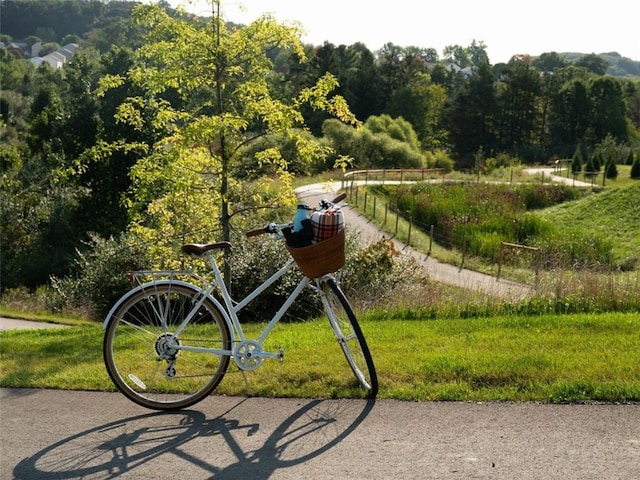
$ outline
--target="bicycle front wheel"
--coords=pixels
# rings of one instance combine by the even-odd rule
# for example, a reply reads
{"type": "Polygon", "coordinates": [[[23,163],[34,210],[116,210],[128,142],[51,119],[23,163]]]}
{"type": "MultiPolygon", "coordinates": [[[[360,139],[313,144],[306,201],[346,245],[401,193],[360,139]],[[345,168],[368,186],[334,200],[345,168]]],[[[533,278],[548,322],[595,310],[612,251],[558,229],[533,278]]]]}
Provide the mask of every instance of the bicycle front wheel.
{"type": "Polygon", "coordinates": [[[230,356],[181,349],[186,346],[230,350],[231,342],[229,328],[219,309],[211,300],[207,299],[198,307],[197,303],[199,291],[195,288],[166,282],[144,286],[124,300],[108,321],[103,344],[104,361],[108,373],[118,390],[135,403],[151,409],[166,410],[185,408],[199,402],[213,391],[221,381],[228,367],[230,356]],[[176,331],[188,315],[193,315],[187,326],[176,336],[176,331]]]}
{"type": "Polygon", "coordinates": [[[322,285],[322,298],[323,306],[337,339],[358,382],[367,391],[370,398],[376,397],[378,391],[378,381],[374,363],[364,336],[353,311],[344,294],[333,278],[328,278],[322,285]]]}

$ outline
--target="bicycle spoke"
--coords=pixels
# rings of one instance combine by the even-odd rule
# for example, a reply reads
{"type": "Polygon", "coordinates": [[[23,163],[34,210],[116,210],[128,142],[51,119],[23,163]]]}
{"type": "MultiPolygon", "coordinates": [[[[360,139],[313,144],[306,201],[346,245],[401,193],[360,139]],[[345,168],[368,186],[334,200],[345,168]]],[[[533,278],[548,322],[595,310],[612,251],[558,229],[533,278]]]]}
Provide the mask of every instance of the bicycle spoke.
{"type": "Polygon", "coordinates": [[[147,334],[150,336],[155,338],[157,335],[146,328],[144,328],[141,326],[134,324],[133,322],[122,319],[118,320],[124,324],[129,326],[139,331],[147,334]]]}
{"type": "Polygon", "coordinates": [[[108,323],[103,350],[107,370],[115,385],[122,393],[135,402],[148,408],[161,409],[184,408],[201,400],[213,390],[223,378],[229,363],[229,356],[181,349],[182,345],[198,345],[202,348],[230,350],[230,332],[224,318],[213,303],[207,300],[200,305],[180,337],[175,337],[172,332],[190,314],[194,304],[193,297],[198,293],[197,289],[165,282],[157,284],[151,293],[142,288],[120,305],[108,323]]]}

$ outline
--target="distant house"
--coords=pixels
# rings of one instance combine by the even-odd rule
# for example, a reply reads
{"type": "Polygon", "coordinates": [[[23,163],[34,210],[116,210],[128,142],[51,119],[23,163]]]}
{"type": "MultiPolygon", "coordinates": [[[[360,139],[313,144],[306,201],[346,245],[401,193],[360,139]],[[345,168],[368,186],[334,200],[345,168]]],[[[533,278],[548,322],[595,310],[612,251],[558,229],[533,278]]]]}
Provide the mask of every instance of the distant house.
{"type": "Polygon", "coordinates": [[[58,69],[63,67],[67,60],[65,56],[61,54],[56,51],[46,55],[43,57],[37,57],[31,58],[31,62],[37,67],[43,63],[47,63],[54,68],[58,69]]]}
{"type": "Polygon", "coordinates": [[[66,57],[67,61],[71,59],[75,53],[78,47],[78,44],[72,43],[71,43],[64,46],[57,51],[66,57]]]}
{"type": "Polygon", "coordinates": [[[37,42],[33,44],[31,48],[31,57],[37,57],[39,56],[43,46],[41,42],[37,42]]]}
{"type": "Polygon", "coordinates": [[[29,60],[37,67],[45,62],[49,64],[54,68],[58,69],[63,67],[65,63],[69,61],[74,56],[79,44],[71,43],[62,47],[57,50],[42,57],[34,56],[29,60]]]}
{"type": "Polygon", "coordinates": [[[469,67],[462,68],[458,65],[456,63],[450,62],[446,64],[445,65],[446,70],[451,71],[449,72],[459,73],[467,77],[472,76],[473,74],[473,68],[468,66],[469,67]]]}
{"type": "Polygon", "coordinates": [[[460,72],[461,68],[456,63],[450,62],[446,64],[445,63],[445,67],[448,71],[456,73],[460,72]]]}

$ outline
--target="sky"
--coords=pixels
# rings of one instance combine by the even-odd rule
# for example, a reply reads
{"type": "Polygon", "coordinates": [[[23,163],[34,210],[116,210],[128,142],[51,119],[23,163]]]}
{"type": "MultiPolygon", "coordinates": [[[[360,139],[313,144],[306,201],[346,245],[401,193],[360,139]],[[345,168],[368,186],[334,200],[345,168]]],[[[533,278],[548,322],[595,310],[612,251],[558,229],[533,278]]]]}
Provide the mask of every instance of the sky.
{"type": "MultiPolygon", "coordinates": [[[[234,23],[247,24],[264,14],[270,14],[280,23],[298,22],[306,32],[302,37],[302,42],[321,45],[326,41],[336,45],[351,45],[361,41],[374,53],[387,43],[402,47],[434,48],[442,58],[442,48],[453,45],[470,46],[473,40],[484,43],[491,64],[506,62],[515,54],[527,54],[537,56],[545,52],[562,52],[595,53],[616,52],[635,61],[640,61],[640,0],[539,0],[527,2],[508,0],[394,0],[390,1],[362,0],[222,0],[222,13],[225,19],[234,23]]],[[[208,0],[169,0],[173,6],[181,5],[190,12],[205,15],[212,10],[208,0]]]]}

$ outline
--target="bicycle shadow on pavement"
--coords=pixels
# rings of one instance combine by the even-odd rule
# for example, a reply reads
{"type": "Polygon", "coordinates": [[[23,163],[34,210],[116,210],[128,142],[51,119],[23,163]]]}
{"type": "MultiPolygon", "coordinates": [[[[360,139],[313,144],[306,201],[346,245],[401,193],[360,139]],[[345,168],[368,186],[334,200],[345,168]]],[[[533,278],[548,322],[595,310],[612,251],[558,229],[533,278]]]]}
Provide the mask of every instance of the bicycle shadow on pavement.
{"type": "Polygon", "coordinates": [[[321,455],[339,444],[357,428],[373,409],[375,401],[333,400],[301,400],[302,405],[277,426],[263,426],[259,423],[243,423],[245,406],[257,416],[262,413],[244,403],[252,400],[248,398],[240,401],[220,416],[209,418],[200,411],[189,410],[170,412],[156,412],[121,419],[83,431],[54,443],[18,463],[13,472],[16,479],[116,478],[125,475],[134,475],[140,478],[192,478],[197,472],[200,478],[237,479],[244,475],[250,478],[269,478],[274,472],[301,464],[321,455]]]}

